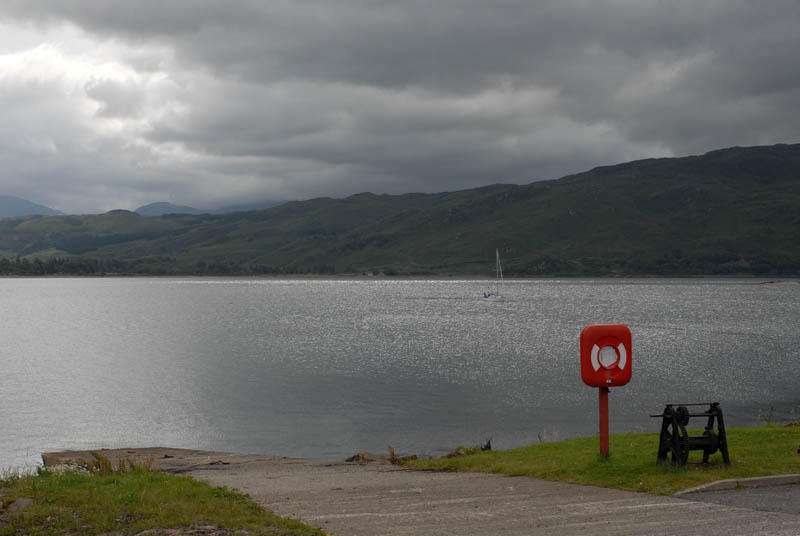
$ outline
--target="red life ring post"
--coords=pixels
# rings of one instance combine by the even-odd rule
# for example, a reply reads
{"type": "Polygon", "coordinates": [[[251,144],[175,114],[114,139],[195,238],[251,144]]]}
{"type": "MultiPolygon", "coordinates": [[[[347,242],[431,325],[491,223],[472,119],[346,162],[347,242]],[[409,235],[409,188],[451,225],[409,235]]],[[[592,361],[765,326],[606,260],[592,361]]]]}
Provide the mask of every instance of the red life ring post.
{"type": "Polygon", "coordinates": [[[581,371],[582,380],[589,386],[599,388],[599,420],[600,452],[602,456],[607,457],[609,452],[609,437],[608,400],[609,388],[625,385],[630,381],[632,368],[632,338],[630,330],[627,326],[620,324],[595,324],[584,327],[580,335],[580,349],[581,371]]]}

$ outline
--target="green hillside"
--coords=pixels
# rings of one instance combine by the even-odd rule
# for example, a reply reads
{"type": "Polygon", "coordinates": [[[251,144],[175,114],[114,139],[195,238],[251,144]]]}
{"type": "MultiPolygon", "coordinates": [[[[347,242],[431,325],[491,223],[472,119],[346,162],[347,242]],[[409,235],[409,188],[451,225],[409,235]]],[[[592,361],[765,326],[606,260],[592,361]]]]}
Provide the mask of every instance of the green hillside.
{"type": "Polygon", "coordinates": [[[729,274],[800,275],[800,144],[722,149],[701,156],[644,160],[596,169],[557,180],[523,185],[497,185],[451,193],[391,195],[358,194],[344,199],[323,198],[285,204],[264,210],[220,215],[174,215],[146,218],[125,210],[90,216],[38,216],[0,220],[0,273],[83,273],[106,272],[169,274],[240,273],[339,273],[384,272],[388,274],[492,274],[495,247],[500,249],[508,275],[682,275],[729,274]]]}

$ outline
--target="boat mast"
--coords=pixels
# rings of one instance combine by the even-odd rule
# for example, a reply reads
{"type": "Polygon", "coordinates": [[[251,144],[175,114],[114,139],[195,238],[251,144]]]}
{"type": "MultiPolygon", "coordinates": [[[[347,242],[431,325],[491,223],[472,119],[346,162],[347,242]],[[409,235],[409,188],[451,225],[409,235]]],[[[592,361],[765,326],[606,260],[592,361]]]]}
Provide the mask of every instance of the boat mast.
{"type": "Polygon", "coordinates": [[[503,279],[502,269],[500,261],[499,253],[499,249],[496,249],[496,276],[497,296],[501,295],[501,286],[503,279]]]}

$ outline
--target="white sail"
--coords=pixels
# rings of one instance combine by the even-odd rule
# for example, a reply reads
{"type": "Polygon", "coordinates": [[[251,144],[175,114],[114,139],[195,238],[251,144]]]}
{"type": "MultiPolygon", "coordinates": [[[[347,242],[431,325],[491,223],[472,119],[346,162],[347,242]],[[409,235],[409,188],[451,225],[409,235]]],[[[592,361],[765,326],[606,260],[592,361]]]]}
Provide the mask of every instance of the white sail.
{"type": "Polygon", "coordinates": [[[499,254],[499,249],[496,249],[496,282],[494,291],[484,292],[484,300],[509,303],[509,298],[503,294],[503,278],[502,267],[499,254]]]}

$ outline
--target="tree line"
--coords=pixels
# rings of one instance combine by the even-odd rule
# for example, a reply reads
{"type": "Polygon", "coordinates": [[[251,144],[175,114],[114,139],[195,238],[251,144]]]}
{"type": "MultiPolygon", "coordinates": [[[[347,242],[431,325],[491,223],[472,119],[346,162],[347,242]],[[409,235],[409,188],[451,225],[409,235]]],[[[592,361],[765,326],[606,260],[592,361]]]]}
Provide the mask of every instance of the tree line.
{"type": "Polygon", "coordinates": [[[181,263],[170,257],[154,257],[130,260],[65,257],[57,257],[45,259],[35,258],[0,258],[0,275],[11,276],[83,275],[243,275],[289,275],[312,274],[336,274],[336,265],[322,263],[312,266],[273,266],[247,261],[228,260],[218,261],[198,261],[194,263],[181,263]]]}

